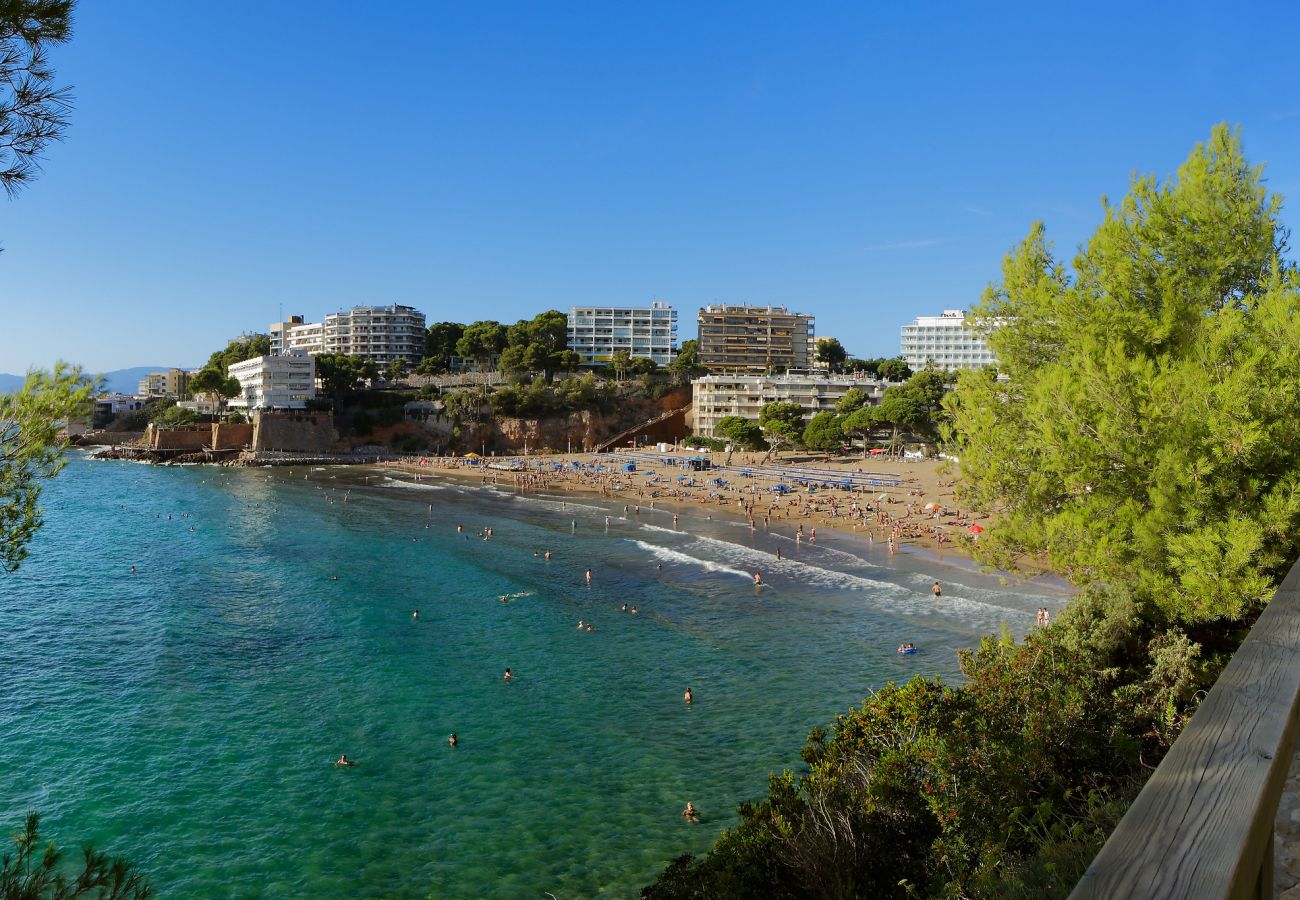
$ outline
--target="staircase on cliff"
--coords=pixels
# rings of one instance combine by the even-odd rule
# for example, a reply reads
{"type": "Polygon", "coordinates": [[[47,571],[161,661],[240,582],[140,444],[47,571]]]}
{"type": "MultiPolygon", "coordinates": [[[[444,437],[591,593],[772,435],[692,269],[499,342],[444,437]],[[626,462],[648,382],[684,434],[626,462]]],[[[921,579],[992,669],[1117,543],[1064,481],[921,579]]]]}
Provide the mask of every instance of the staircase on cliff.
{"type": "Polygon", "coordinates": [[[686,405],[660,414],[655,417],[623,431],[597,445],[594,452],[598,453],[607,452],[630,440],[640,436],[643,432],[669,420],[676,416],[683,416],[691,410],[692,404],[688,402],[686,405]]]}

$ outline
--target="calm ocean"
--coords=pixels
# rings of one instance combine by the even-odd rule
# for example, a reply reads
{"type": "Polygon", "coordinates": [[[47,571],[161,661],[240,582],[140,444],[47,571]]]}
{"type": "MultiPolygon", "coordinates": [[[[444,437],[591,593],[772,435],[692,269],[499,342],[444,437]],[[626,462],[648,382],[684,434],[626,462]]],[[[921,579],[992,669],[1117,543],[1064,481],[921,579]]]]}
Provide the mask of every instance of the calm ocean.
{"type": "Polygon", "coordinates": [[[806,731],[861,701],[868,688],[916,674],[956,675],[955,651],[1006,624],[1021,633],[1039,606],[1060,607],[1058,591],[1004,588],[997,579],[901,553],[893,562],[863,541],[822,536],[815,546],[721,520],[654,510],[624,518],[621,504],[514,496],[448,482],[413,484],[357,470],[171,468],[89,460],[78,454],[44,493],[45,522],[20,573],[0,580],[0,832],[11,832],[30,808],[42,812],[45,835],[73,850],[84,840],[139,863],[162,897],[356,897],[545,898],[633,897],[676,854],[703,851],[734,819],[737,801],[763,796],[768,772],[797,764],[806,731]],[[702,824],[686,825],[678,814],[688,799],[703,812],[702,824]],[[903,640],[923,648],[913,657],[894,654],[903,640]],[[332,766],[341,752],[358,761],[352,770],[332,766]],[[941,601],[929,596],[935,578],[945,583],[941,601]]]}

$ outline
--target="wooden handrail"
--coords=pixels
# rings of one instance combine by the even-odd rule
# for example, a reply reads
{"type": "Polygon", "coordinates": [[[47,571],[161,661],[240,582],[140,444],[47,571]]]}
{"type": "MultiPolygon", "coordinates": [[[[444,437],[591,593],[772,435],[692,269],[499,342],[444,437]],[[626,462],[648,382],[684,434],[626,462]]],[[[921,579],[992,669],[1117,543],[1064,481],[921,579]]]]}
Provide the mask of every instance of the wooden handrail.
{"type": "Polygon", "coordinates": [[[1300,732],[1300,562],[1292,569],[1201,705],[1070,895],[1071,900],[1142,898],[1273,898],[1273,844],[1274,822],[1300,732]]]}

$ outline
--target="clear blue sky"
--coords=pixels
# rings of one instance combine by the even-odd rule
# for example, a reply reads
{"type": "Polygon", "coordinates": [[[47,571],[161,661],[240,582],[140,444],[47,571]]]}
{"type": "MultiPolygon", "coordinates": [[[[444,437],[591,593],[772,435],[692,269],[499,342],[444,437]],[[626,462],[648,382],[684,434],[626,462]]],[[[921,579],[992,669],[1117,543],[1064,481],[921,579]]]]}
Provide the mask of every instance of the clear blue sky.
{"type": "Polygon", "coordinates": [[[1067,257],[1099,221],[1101,194],[1122,195],[1132,171],[1170,173],[1218,120],[1240,124],[1248,157],[1266,164],[1271,189],[1300,198],[1300,8],[1291,3],[1032,4],[900,3],[202,3],[126,0],[82,3],[72,42],[52,54],[61,79],[75,86],[77,104],[68,138],[49,153],[43,176],[14,202],[0,201],[0,371],[18,372],[63,358],[100,371],[141,364],[197,365],[239,331],[264,330],[281,309],[313,318],[358,303],[411,303],[434,320],[514,319],[576,303],[641,304],[660,297],[681,309],[683,338],[694,337],[696,308],[708,302],[776,303],[817,315],[819,330],[863,357],[898,353],[900,325],[917,315],[971,304],[998,270],[1002,255],[1040,217],[1067,257]]]}

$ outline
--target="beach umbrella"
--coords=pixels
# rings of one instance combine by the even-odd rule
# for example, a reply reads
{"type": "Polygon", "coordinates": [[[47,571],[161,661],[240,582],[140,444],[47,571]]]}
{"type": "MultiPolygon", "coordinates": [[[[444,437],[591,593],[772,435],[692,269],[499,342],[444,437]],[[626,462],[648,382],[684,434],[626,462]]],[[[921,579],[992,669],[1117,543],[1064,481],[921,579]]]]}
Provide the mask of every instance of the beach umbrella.
{"type": "Polygon", "coordinates": [[[967,529],[969,533],[976,534],[982,533],[985,529],[981,526],[976,524],[977,525],[972,525],[967,529]]]}
{"type": "Polygon", "coordinates": [[[930,502],[932,503],[926,504],[925,509],[930,510],[939,509],[941,508],[940,504],[934,502],[930,502]]]}
{"type": "Polygon", "coordinates": [[[465,458],[469,459],[471,458],[475,459],[482,458],[479,454],[474,452],[469,453],[465,454],[465,458]]]}

